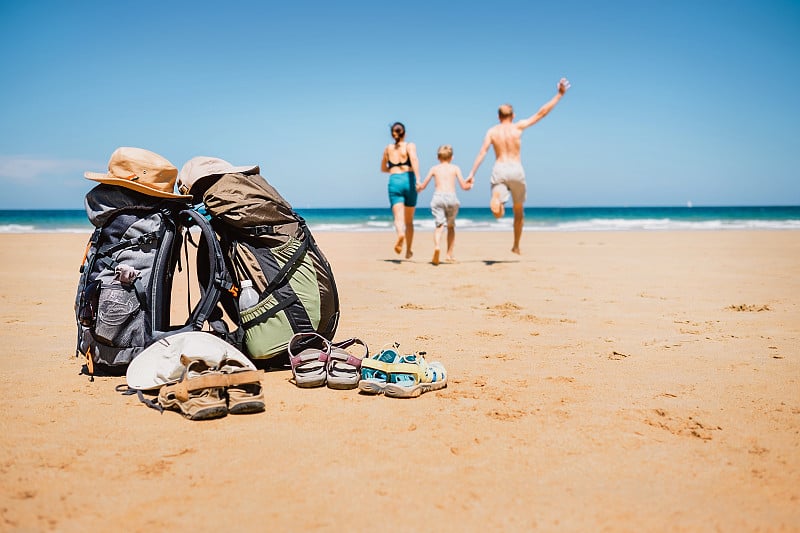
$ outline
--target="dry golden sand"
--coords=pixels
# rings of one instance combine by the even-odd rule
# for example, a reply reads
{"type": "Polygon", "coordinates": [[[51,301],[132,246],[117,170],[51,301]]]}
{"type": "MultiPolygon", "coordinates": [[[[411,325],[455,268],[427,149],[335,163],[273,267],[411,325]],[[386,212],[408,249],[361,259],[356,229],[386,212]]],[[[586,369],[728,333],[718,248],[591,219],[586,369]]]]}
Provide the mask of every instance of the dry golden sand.
{"type": "Polygon", "coordinates": [[[319,530],[525,531],[531,529],[577,531],[799,531],[800,517],[800,232],[530,233],[523,237],[523,257],[509,254],[510,233],[459,233],[454,264],[430,265],[431,234],[418,232],[413,261],[396,260],[391,233],[316,235],[334,267],[342,301],[342,319],[336,339],[359,336],[374,350],[397,340],[405,351],[423,350],[450,369],[450,386],[410,401],[360,395],[357,391],[295,389],[286,371],[265,374],[266,413],[193,423],[172,412],[161,414],[114,390],[125,378],[86,379],[74,354],[73,297],[86,235],[7,235],[0,237],[3,405],[0,416],[0,531],[97,531],[113,527],[136,531],[186,528],[284,531],[319,530]]]}

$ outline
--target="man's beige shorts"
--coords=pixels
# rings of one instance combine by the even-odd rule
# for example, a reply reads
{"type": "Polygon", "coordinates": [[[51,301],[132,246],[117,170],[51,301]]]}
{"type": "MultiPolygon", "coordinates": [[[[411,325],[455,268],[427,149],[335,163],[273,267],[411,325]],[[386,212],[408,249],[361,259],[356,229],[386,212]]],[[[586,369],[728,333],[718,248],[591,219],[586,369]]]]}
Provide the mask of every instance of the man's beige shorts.
{"type": "Polygon", "coordinates": [[[513,204],[523,204],[526,199],[526,183],[524,170],[521,163],[513,162],[500,162],[495,164],[493,168],[490,182],[493,196],[497,192],[502,203],[506,203],[510,196],[513,204]]]}

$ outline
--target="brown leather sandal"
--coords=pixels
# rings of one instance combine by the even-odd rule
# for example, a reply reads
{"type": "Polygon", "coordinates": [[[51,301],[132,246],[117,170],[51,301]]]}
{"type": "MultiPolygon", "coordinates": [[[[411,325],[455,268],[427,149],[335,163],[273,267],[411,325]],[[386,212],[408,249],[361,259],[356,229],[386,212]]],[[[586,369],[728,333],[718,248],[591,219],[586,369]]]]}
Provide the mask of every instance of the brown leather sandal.
{"type": "Polygon", "coordinates": [[[261,412],[265,410],[264,396],[260,379],[262,372],[249,370],[239,361],[234,359],[223,359],[219,365],[220,372],[235,379],[237,383],[228,385],[226,390],[228,410],[229,414],[245,414],[261,412]],[[240,383],[241,379],[246,381],[240,383]]]}
{"type": "Polygon", "coordinates": [[[159,390],[158,403],[162,409],[178,410],[187,418],[191,420],[205,420],[227,416],[228,408],[225,393],[226,388],[260,380],[259,372],[250,370],[227,374],[210,367],[202,360],[190,360],[183,354],[180,361],[187,367],[180,381],[172,385],[166,385],[159,390]]]}

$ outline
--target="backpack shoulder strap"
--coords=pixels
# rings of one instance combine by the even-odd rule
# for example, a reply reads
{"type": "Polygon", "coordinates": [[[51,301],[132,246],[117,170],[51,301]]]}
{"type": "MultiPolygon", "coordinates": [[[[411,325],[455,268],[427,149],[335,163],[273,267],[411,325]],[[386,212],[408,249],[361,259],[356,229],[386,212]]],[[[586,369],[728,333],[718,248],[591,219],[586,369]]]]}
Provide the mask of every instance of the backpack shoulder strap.
{"type": "MultiPolygon", "coordinates": [[[[202,330],[204,324],[210,317],[220,298],[222,291],[228,291],[234,286],[226,267],[222,250],[215,233],[207,219],[195,209],[185,209],[180,212],[181,219],[186,221],[187,229],[193,226],[199,227],[201,231],[201,237],[206,243],[208,252],[207,257],[209,268],[208,286],[202,287],[200,300],[191,313],[186,325],[187,329],[196,330],[202,330]]],[[[198,258],[200,262],[204,258],[198,258]]]]}

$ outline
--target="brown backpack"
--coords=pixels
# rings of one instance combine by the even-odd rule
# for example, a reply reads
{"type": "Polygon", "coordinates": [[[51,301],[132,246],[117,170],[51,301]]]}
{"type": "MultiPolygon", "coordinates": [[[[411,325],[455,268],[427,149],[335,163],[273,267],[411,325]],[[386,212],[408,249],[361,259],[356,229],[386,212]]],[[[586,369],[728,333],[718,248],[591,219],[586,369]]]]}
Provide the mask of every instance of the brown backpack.
{"type": "Polygon", "coordinates": [[[232,337],[252,359],[271,359],[286,356],[288,344],[293,335],[300,332],[315,332],[330,340],[334,337],[340,314],[338,294],[331,266],[318,246],[305,221],[277,191],[259,174],[231,173],[205,178],[201,187],[192,189],[195,200],[205,212],[218,236],[227,267],[236,287],[241,287],[241,282],[249,279],[259,294],[258,304],[240,312],[234,294],[224,293],[220,300],[222,307],[238,326],[232,337]]]}

